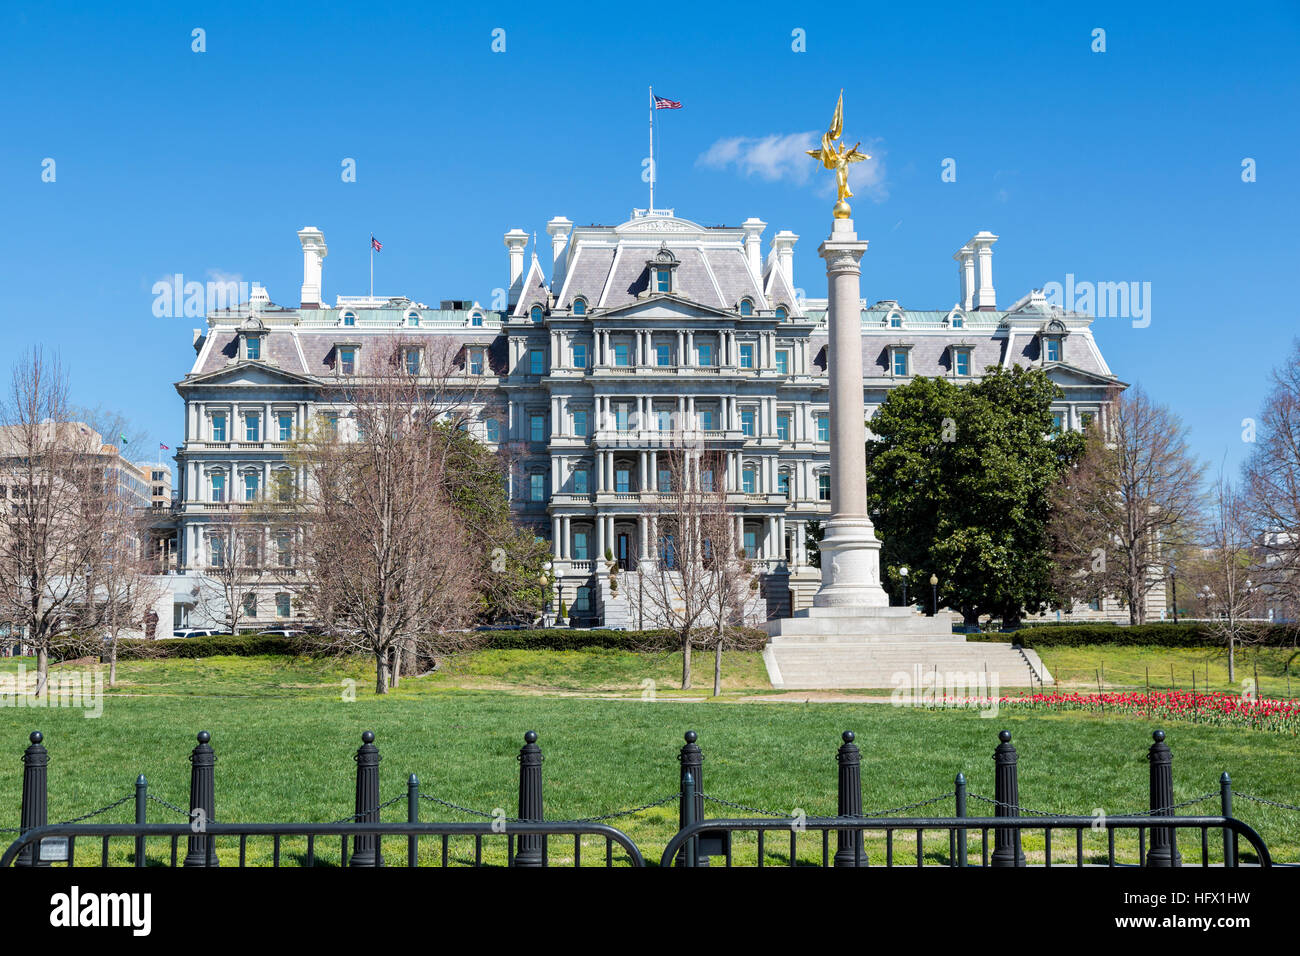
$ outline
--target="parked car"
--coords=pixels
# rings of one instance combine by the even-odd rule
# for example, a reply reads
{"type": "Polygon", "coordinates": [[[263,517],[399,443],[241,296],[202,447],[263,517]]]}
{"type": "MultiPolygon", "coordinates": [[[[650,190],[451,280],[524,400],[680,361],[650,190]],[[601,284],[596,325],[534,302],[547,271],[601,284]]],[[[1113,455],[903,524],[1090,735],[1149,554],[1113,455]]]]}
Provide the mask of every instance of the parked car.
{"type": "Polygon", "coordinates": [[[296,637],[305,636],[308,632],[300,628],[285,626],[280,627],[276,627],[257,632],[257,636],[273,636],[296,637]]]}
{"type": "Polygon", "coordinates": [[[192,628],[180,628],[173,631],[173,638],[191,638],[215,636],[222,633],[214,629],[192,628]]]}

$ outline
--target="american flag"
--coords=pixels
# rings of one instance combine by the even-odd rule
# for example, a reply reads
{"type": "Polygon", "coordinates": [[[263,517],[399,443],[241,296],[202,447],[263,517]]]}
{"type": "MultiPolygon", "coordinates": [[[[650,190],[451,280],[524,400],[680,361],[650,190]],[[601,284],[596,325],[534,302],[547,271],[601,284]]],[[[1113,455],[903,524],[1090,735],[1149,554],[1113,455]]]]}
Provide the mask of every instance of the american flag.
{"type": "Polygon", "coordinates": [[[160,450],[170,450],[168,446],[160,442],[159,446],[160,450]]]}
{"type": "Polygon", "coordinates": [[[372,234],[370,242],[372,248],[376,251],[382,251],[382,243],[378,240],[372,234]]]}
{"type": "Polygon", "coordinates": [[[654,109],[681,109],[683,104],[679,101],[674,101],[654,94],[654,109]]]}

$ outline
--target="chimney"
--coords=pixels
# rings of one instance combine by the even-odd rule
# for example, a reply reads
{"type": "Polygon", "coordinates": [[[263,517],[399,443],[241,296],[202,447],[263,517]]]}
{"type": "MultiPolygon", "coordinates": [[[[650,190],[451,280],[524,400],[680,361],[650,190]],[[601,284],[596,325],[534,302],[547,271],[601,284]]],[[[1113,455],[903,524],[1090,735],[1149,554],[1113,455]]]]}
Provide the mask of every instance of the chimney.
{"type": "Polygon", "coordinates": [[[751,217],[742,223],[741,228],[744,234],[744,248],[747,260],[756,280],[761,283],[762,274],[761,235],[766,225],[763,221],[755,217],[751,217]]]}
{"type": "Polygon", "coordinates": [[[322,265],[328,251],[322,232],[315,227],[304,227],[298,234],[303,250],[303,281],[300,297],[300,307],[316,309],[322,306],[322,265]]]}
{"type": "Polygon", "coordinates": [[[782,230],[773,237],[772,247],[777,257],[777,264],[792,292],[795,288],[793,277],[793,247],[799,236],[788,230],[782,230]]]}
{"type": "Polygon", "coordinates": [[[508,292],[508,298],[511,305],[517,301],[522,281],[524,258],[524,250],[528,240],[527,234],[519,228],[515,228],[504,234],[504,242],[509,251],[509,258],[510,274],[508,292]]]}
{"type": "Polygon", "coordinates": [[[999,237],[987,231],[981,231],[969,241],[968,246],[973,247],[978,260],[978,285],[975,297],[975,308],[979,311],[994,311],[997,307],[992,272],[992,246],[999,237]]]}
{"type": "Polygon", "coordinates": [[[562,288],[565,275],[566,265],[562,257],[573,223],[565,217],[558,216],[551,219],[547,225],[547,232],[552,236],[552,248],[553,262],[551,275],[553,291],[557,296],[562,288]]]}
{"type": "Polygon", "coordinates": [[[975,286],[975,253],[970,243],[963,245],[952,258],[959,263],[959,282],[960,292],[959,305],[962,311],[967,312],[972,311],[975,286]]]}

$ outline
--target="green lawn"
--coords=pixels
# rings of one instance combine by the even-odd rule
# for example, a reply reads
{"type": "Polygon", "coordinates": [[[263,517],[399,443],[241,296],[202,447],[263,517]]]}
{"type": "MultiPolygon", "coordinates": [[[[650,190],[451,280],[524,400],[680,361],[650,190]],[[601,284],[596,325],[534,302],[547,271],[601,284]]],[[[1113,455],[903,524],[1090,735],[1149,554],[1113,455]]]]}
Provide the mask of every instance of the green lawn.
{"type": "MultiPolygon", "coordinates": [[[[408,773],[418,773],[425,793],[486,812],[517,810],[517,761],[524,730],[537,730],[544,750],[546,813],[552,819],[586,817],[650,802],[675,793],[683,731],[696,729],[705,753],[704,791],[734,802],[788,813],[799,807],[811,816],[834,814],[839,732],[854,729],[863,752],[863,800],[867,811],[894,807],[948,792],[957,771],[966,773],[972,793],[993,795],[992,753],[998,729],[1009,728],[1020,754],[1020,798],[1025,806],[1052,811],[1125,813],[1146,807],[1149,724],[1141,719],[1078,713],[980,718],[976,712],[897,708],[867,701],[843,703],[692,701],[674,699],[673,681],[681,662],[672,655],[641,657],[613,651],[513,652],[475,654],[432,676],[410,679],[386,699],[373,696],[369,663],[277,658],[216,658],[198,661],[123,662],[120,688],[108,695],[101,719],[85,719],[79,710],[0,708],[0,828],[18,825],[22,752],[29,730],[41,729],[50,752],[50,818],[60,821],[127,795],[138,772],[147,774],[154,793],[175,804],[187,804],[190,750],[197,730],[210,730],[217,753],[217,818],[226,821],[335,820],[351,812],[355,753],[363,730],[374,730],[382,752],[381,795],[386,800],[402,793],[408,773]],[[656,680],[655,700],[640,699],[645,678],[656,680]],[[342,699],[347,680],[356,680],[355,703],[342,699]],[[627,694],[627,699],[596,699],[606,691],[627,694]],[[535,681],[561,694],[540,696],[535,681]]],[[[1212,725],[1166,725],[1175,758],[1175,797],[1181,801],[1217,790],[1219,773],[1228,770],[1239,790],[1286,803],[1300,803],[1300,739],[1212,725]]],[[[1240,801],[1237,815],[1259,829],[1278,858],[1300,860],[1300,814],[1240,801]]],[[[654,860],[676,828],[676,806],[669,805],[616,821],[654,860]]],[[[736,655],[725,672],[743,684],[766,685],[754,655],[736,655]]],[[[425,803],[425,819],[474,819],[425,803]]],[[[707,691],[712,658],[700,656],[697,683],[707,691]]],[[[800,844],[802,857],[820,854],[820,840],[811,834],[800,844]]],[[[925,845],[928,857],[945,854],[947,840],[936,835],[925,845]]],[[[1025,837],[1031,859],[1041,857],[1042,833],[1025,837]]],[[[152,822],[182,819],[153,804],[152,822]]],[[[950,799],[917,812],[949,815],[950,799]]],[[[132,810],[126,804],[105,817],[126,823],[132,810]]],[[[1090,854],[1104,848],[1104,838],[1088,834],[1090,854]]],[[[405,802],[398,802],[384,819],[403,819],[405,802]]],[[[769,853],[789,846],[782,836],[769,843],[769,853]]],[[[599,846],[584,849],[584,861],[596,862],[599,846]]],[[[253,858],[265,859],[270,847],[252,847],[253,858]]],[[[394,863],[402,855],[395,839],[389,849],[394,863]]],[[[752,841],[739,848],[738,856],[753,855],[752,841]]],[[[452,849],[461,858],[473,848],[468,844],[452,849]]],[[[711,804],[711,816],[734,812],[711,804]]],[[[1183,852],[1194,859],[1191,836],[1183,852]]]]}
{"type": "Polygon", "coordinates": [[[1139,647],[1116,645],[1094,645],[1077,647],[1045,648],[1038,651],[1052,676],[1063,689],[1096,691],[1099,679],[1104,691],[1145,688],[1148,678],[1152,689],[1205,690],[1243,693],[1243,682],[1258,675],[1260,696],[1279,697],[1300,697],[1300,653],[1286,648],[1250,648],[1237,650],[1235,682],[1228,682],[1228,658],[1226,649],[1210,649],[1139,647]]]}

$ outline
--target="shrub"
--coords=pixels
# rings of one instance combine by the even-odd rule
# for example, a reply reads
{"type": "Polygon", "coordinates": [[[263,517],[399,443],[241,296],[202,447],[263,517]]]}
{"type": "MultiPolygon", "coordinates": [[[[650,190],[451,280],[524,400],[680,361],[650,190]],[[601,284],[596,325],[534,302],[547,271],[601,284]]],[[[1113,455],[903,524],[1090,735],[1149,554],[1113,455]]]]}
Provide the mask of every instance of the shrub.
{"type": "MultiPolygon", "coordinates": [[[[1024,627],[1014,632],[967,634],[968,641],[1008,642],[1038,648],[1112,644],[1128,646],[1172,647],[1221,647],[1227,642],[1219,635],[1215,634],[1207,622],[1178,622],[1167,621],[1121,627],[1111,623],[1075,624],[1046,627],[1024,627]]],[[[1289,626],[1260,624],[1247,626],[1243,643],[1274,647],[1296,646],[1297,630],[1289,626]]]]}

